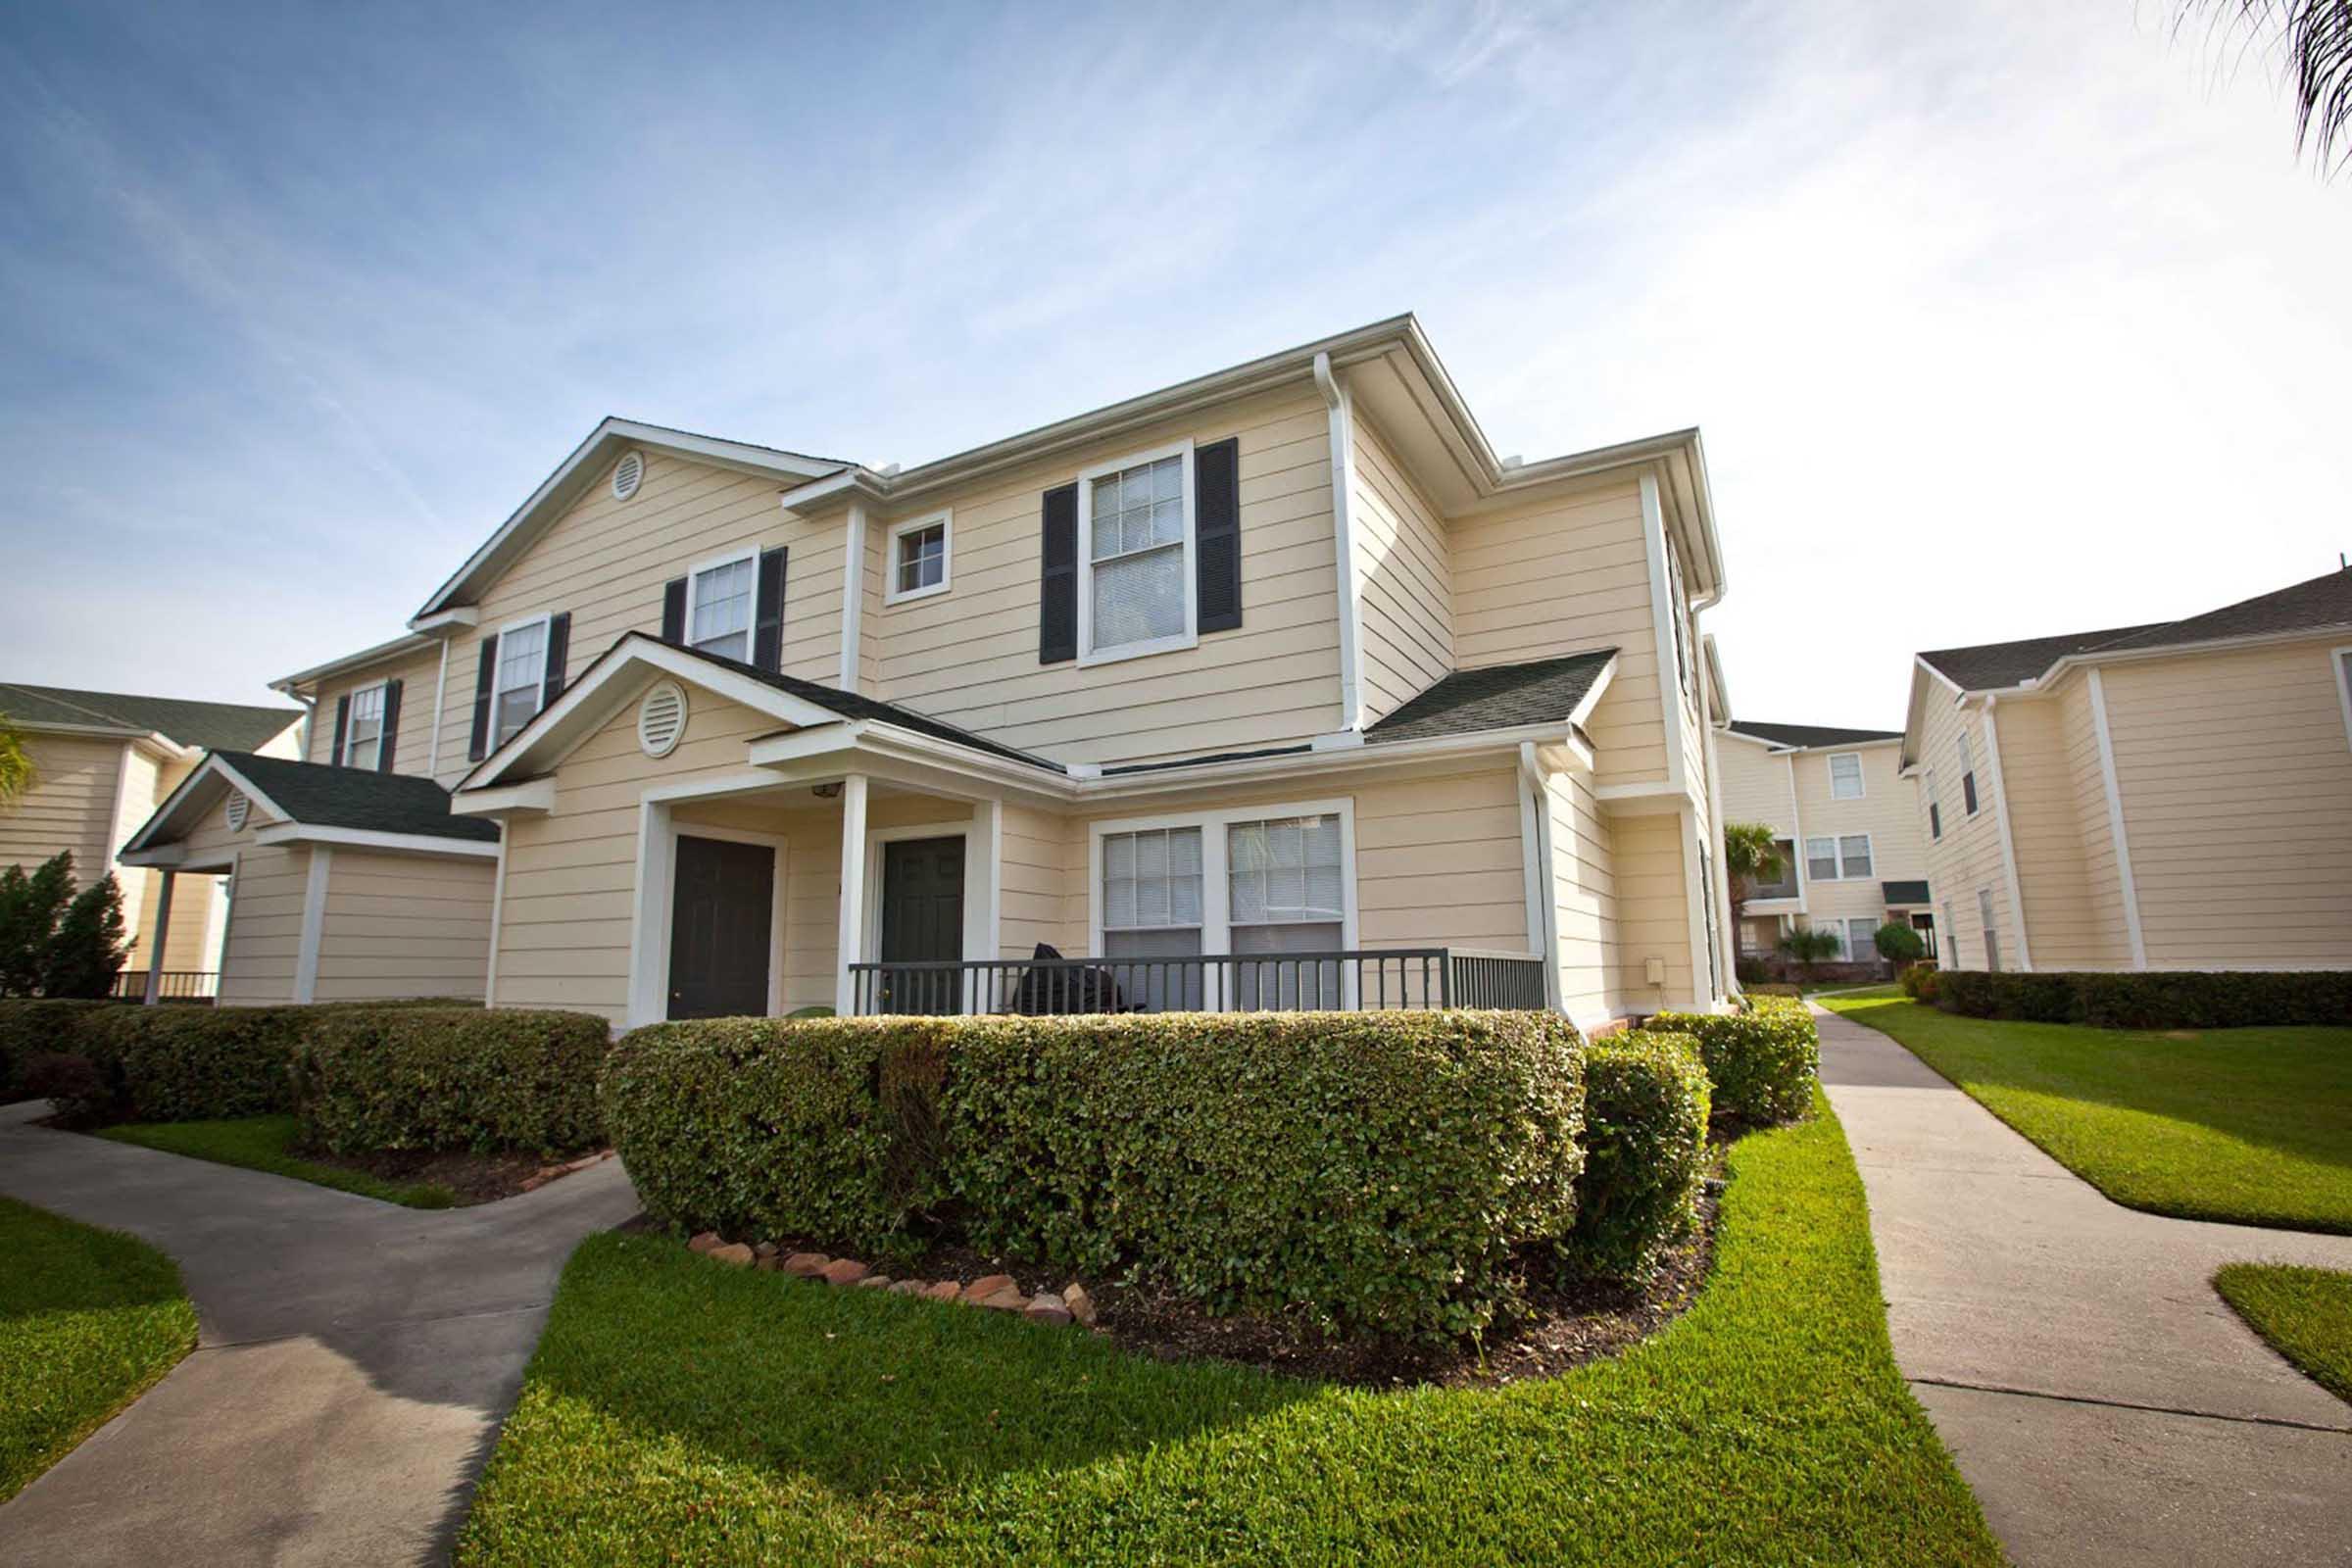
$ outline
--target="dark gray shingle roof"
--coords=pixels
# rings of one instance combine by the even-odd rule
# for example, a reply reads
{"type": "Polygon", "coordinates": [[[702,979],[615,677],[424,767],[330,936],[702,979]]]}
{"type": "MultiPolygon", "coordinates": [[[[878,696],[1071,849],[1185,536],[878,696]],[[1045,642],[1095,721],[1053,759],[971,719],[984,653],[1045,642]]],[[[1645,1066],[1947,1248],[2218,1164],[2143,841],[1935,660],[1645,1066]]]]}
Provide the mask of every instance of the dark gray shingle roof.
{"type": "Polygon", "coordinates": [[[1618,653],[1613,646],[1533,662],[1458,670],[1446,676],[1364,731],[1367,744],[1387,743],[1567,720],[1618,653]]]}
{"type": "Polygon", "coordinates": [[[2043,673],[2057,659],[2090,650],[2133,634],[2159,629],[2165,622],[2146,625],[2082,632],[2010,642],[1924,652],[1919,657],[1966,691],[2013,686],[2043,673]]]}
{"type": "Polygon", "coordinates": [[[1733,720],[1726,726],[1731,731],[1789,747],[1810,747],[1856,744],[1873,741],[1900,739],[1903,732],[1794,724],[1766,723],[1744,720],[1733,720]]]}
{"type": "Polygon", "coordinates": [[[225,750],[213,754],[301,824],[495,842],[499,835],[496,823],[483,818],[454,815],[449,809],[450,794],[429,778],[307,762],[225,750]]]}
{"type": "Polygon", "coordinates": [[[157,732],[185,747],[209,750],[248,750],[266,743],[304,717],[300,710],[216,703],[9,683],[0,683],[0,711],[24,723],[101,726],[138,733],[157,732]]]}

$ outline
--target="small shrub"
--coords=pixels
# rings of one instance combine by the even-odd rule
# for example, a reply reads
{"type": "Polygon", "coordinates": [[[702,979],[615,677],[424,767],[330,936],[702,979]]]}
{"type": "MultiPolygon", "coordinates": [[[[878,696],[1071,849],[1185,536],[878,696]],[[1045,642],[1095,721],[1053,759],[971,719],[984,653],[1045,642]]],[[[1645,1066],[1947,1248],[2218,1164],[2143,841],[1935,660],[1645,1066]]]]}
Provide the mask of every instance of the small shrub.
{"type": "Polygon", "coordinates": [[[72,852],[60,852],[29,873],[15,865],[0,871],[0,996],[101,1000],[107,997],[127,954],[120,889],[111,872],[76,892],[72,852]]]}
{"type": "Polygon", "coordinates": [[[1735,958],[1735,976],[1743,988],[1751,988],[1771,982],[1773,977],[1772,967],[1762,958],[1743,956],[1735,958]]]}
{"type": "Polygon", "coordinates": [[[1809,1112],[1818,1076],[1818,1028],[1800,1001],[1762,995],[1751,999],[1752,1011],[1730,1014],[1662,1013],[1649,1022],[1653,1030],[1688,1034],[1696,1041],[1713,1085],[1713,1112],[1753,1128],[1792,1120],[1809,1112]]]}
{"type": "Polygon", "coordinates": [[[1693,1221],[1705,1168],[1711,1087],[1694,1039],[1686,1034],[1634,1032],[1594,1042],[1586,1051],[1585,1166],[1578,1180],[1575,1229],[1562,1253],[1578,1273],[1634,1283],[1648,1277],[1662,1249],[1688,1232],[1693,1221]]]}
{"type": "Polygon", "coordinates": [[[1914,1000],[1933,1004],[1936,1002],[1939,994],[1939,971],[1934,968],[1916,964],[1902,970],[1898,977],[1898,984],[1904,995],[1914,1000]]]}
{"type": "Polygon", "coordinates": [[[337,1153],[432,1150],[569,1152],[599,1141],[596,1078],[611,1036],[604,1018],[591,1014],[520,1008],[351,1006],[318,1009],[300,1017],[291,1054],[295,1105],[305,1140],[337,1153]]]}
{"type": "Polygon", "coordinates": [[[1926,942],[1909,923],[1902,921],[1886,921],[1874,932],[1874,945],[1878,954],[1891,963],[1900,964],[1915,962],[1927,956],[1926,942]]]}
{"type": "Polygon", "coordinates": [[[49,1052],[33,1054],[23,1066],[23,1085],[31,1097],[50,1101],[55,1115],[69,1127],[95,1126],[121,1119],[119,1089],[88,1055],[68,1052],[49,1052]]]}
{"type": "Polygon", "coordinates": [[[0,999],[0,1103],[33,1092],[23,1079],[23,1070],[34,1056],[46,1054],[74,1054],[80,1051],[82,1021],[94,1011],[126,1004],[80,999],[0,999]]]}

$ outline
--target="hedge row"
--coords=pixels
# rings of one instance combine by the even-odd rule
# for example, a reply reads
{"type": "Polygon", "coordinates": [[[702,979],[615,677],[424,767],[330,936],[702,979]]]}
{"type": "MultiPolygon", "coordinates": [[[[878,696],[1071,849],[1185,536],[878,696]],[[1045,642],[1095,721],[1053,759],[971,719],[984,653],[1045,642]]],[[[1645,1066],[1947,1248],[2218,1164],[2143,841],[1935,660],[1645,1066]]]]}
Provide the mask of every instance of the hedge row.
{"type": "Polygon", "coordinates": [[[1565,1254],[1580,1273],[1634,1282],[1647,1275],[1664,1247],[1686,1234],[1695,1219],[1698,1196],[1705,1173],[1711,1087],[1694,1039],[1686,1034],[1634,1032],[1594,1042],[1586,1051],[1585,1166],[1579,1182],[1575,1230],[1565,1254]]]}
{"type": "Polygon", "coordinates": [[[595,1142],[594,1081],[609,1031],[601,1017],[431,1002],[355,1003],[251,1007],[144,1006],[130,1004],[32,1000],[0,1002],[0,1061],[20,1062],[28,1088],[48,1096],[67,1120],[84,1125],[122,1121],[179,1121],[300,1111],[308,1133],[346,1152],[371,1148],[576,1149],[595,1142]]]}
{"type": "Polygon", "coordinates": [[[925,1225],[944,1225],[977,1248],[1098,1274],[1127,1269],[1220,1309],[1297,1313],[1329,1329],[1379,1335],[1464,1334],[1480,1330],[1514,1290],[1509,1264],[1517,1248],[1567,1237],[1575,1217],[1585,1097],[1579,1037],[1567,1020],[1541,1012],[1446,1012],[724,1021],[652,1026],[627,1036],[608,1057],[601,1092],[605,1122],[650,1212],[670,1223],[741,1236],[808,1237],[883,1254],[909,1249],[925,1225]]]}
{"type": "Polygon", "coordinates": [[[2352,1026],[2352,970],[2325,971],[1998,972],[1951,970],[1939,972],[1925,994],[1947,1010],[1970,1016],[2076,1024],[2124,1029],[2191,1029],[2291,1025],[2352,1026]]]}
{"type": "Polygon", "coordinates": [[[1758,995],[1747,1000],[1748,1011],[1729,1014],[1660,1013],[1649,1021],[1650,1030],[1688,1035],[1695,1041],[1713,1084],[1713,1112],[1753,1128],[1797,1119],[1809,1111],[1818,1078],[1819,1036],[1810,1012],[1799,999],[1758,995]]]}

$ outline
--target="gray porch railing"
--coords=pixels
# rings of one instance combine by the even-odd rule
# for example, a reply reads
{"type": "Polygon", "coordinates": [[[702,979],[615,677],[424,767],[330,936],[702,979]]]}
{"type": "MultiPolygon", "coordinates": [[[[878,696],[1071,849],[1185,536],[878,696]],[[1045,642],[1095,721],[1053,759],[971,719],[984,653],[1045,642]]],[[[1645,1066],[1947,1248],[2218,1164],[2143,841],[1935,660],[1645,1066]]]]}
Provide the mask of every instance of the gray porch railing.
{"type": "MultiPolygon", "coordinates": [[[[161,971],[158,993],[159,1001],[209,1001],[217,998],[219,978],[218,971],[161,971]]],[[[145,967],[126,967],[118,972],[109,995],[116,999],[139,1000],[145,998],[149,973],[145,967]]]]}
{"type": "Polygon", "coordinates": [[[1534,956],[1434,947],[1282,954],[1117,958],[1069,957],[956,961],[863,962],[851,964],[856,1014],[1059,1014],[1115,1011],[1203,1010],[1230,1011],[1466,1007],[1542,1008],[1546,1004],[1542,960],[1534,956]]]}

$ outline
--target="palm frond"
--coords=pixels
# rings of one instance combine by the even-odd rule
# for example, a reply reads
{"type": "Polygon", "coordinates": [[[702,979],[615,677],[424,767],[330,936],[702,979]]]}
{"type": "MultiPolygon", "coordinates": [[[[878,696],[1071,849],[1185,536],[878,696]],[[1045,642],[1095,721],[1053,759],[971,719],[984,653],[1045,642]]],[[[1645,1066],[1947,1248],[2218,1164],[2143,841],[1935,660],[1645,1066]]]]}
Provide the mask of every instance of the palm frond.
{"type": "Polygon", "coordinates": [[[2298,155],[2310,151],[2323,171],[2331,174],[2352,163],[2352,0],[2176,0],[2175,33],[2184,32],[2194,19],[2204,18],[2209,40],[2234,40],[2235,46],[2277,56],[2291,85],[2296,107],[2296,146],[2298,155]]]}

